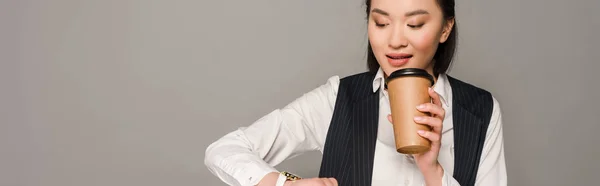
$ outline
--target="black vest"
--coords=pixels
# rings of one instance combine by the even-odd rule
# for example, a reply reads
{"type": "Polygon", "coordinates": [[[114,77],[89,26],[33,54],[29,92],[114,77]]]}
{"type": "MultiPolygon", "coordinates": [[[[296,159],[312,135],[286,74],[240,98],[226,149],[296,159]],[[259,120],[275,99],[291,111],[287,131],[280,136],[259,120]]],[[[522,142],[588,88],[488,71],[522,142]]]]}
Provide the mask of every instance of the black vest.
{"type": "MultiPolygon", "coordinates": [[[[341,79],[337,96],[334,112],[325,142],[319,177],[335,177],[341,186],[366,186],[371,185],[379,115],[379,91],[373,93],[372,88],[375,73],[366,72],[341,79]]],[[[453,177],[463,186],[474,185],[488,125],[491,117],[493,106],[492,96],[489,92],[448,76],[453,95],[452,106],[455,156],[453,177]]]]}

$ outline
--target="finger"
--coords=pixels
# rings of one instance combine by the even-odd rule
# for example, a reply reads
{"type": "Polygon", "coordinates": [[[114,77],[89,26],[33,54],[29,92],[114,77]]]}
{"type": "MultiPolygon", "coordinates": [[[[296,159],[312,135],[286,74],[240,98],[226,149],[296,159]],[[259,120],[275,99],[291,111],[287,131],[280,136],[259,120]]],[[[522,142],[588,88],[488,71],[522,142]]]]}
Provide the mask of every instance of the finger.
{"type": "Polygon", "coordinates": [[[428,112],[434,116],[439,118],[442,119],[445,117],[445,111],[441,106],[431,103],[425,103],[418,106],[417,107],[418,110],[422,112],[428,112]]]}
{"type": "Polygon", "coordinates": [[[416,132],[421,136],[430,140],[431,142],[436,144],[440,142],[440,135],[436,133],[429,131],[420,130],[416,132]]]}
{"type": "Polygon", "coordinates": [[[392,121],[392,117],[390,113],[389,115],[388,113],[387,118],[390,123],[394,123],[392,121]]]}
{"type": "Polygon", "coordinates": [[[338,186],[338,183],[336,179],[334,178],[329,178],[330,180],[333,184],[333,186],[338,186]]]}
{"type": "Polygon", "coordinates": [[[328,179],[330,178],[321,178],[321,180],[323,183],[323,185],[328,186],[333,186],[333,183],[328,179]]]}
{"type": "Polygon", "coordinates": [[[441,106],[441,103],[439,94],[434,91],[433,88],[430,87],[428,90],[430,97],[431,97],[434,104],[441,106]]]}
{"type": "Polygon", "coordinates": [[[414,121],[417,123],[427,125],[431,127],[435,133],[441,133],[442,125],[443,127],[442,121],[440,118],[434,117],[422,116],[418,116],[414,118],[414,121]]]}

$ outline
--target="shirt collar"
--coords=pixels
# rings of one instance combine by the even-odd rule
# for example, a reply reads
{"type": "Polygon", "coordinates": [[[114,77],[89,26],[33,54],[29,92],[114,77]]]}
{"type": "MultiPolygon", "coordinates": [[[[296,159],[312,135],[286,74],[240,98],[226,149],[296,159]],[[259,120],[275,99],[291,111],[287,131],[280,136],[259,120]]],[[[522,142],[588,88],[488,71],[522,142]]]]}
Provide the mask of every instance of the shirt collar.
{"type": "MultiPolygon", "coordinates": [[[[436,82],[433,87],[434,91],[440,95],[440,99],[444,104],[449,106],[449,101],[448,103],[449,95],[451,91],[447,76],[446,75],[446,74],[441,73],[443,74],[439,74],[436,82]]],[[[373,92],[375,92],[380,89],[385,91],[385,82],[384,73],[383,71],[380,67],[377,72],[373,81],[373,92]]]]}
{"type": "Polygon", "coordinates": [[[373,90],[374,94],[378,89],[380,89],[384,90],[384,76],[383,72],[381,68],[379,68],[377,72],[373,81],[373,90]]]}

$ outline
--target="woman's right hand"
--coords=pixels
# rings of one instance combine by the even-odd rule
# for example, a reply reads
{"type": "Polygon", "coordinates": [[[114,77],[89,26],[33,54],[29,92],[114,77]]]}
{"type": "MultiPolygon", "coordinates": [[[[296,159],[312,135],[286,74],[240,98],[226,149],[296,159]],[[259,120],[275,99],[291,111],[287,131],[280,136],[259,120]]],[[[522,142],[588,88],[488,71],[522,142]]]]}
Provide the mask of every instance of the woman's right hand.
{"type": "Polygon", "coordinates": [[[335,178],[312,178],[306,179],[308,178],[304,178],[299,180],[293,181],[286,181],[284,185],[285,186],[338,186],[338,182],[337,181],[335,178]]]}

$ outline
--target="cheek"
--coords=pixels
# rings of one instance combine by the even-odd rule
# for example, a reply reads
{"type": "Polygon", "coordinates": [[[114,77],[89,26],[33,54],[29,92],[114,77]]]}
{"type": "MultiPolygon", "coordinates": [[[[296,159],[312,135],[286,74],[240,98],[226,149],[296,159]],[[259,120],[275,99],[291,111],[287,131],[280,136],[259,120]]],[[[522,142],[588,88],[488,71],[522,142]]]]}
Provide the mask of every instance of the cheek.
{"type": "Polygon", "coordinates": [[[369,28],[368,33],[369,41],[371,45],[371,47],[378,61],[385,52],[388,45],[387,46],[388,40],[388,38],[385,31],[383,30],[373,29],[369,28]]]}
{"type": "Polygon", "coordinates": [[[369,28],[368,35],[370,44],[378,64],[379,64],[385,74],[390,74],[395,70],[387,62],[387,60],[385,56],[385,52],[387,51],[388,45],[388,38],[389,40],[388,34],[385,30],[381,30],[376,28],[373,29],[369,28]]]}
{"type": "Polygon", "coordinates": [[[413,46],[418,53],[429,54],[434,52],[437,48],[438,39],[436,38],[437,34],[436,34],[432,32],[424,32],[414,36],[411,42],[413,46]]]}
{"type": "Polygon", "coordinates": [[[369,28],[368,35],[371,46],[375,53],[376,52],[381,50],[375,50],[382,48],[386,46],[386,38],[382,30],[372,29],[369,28]]]}

